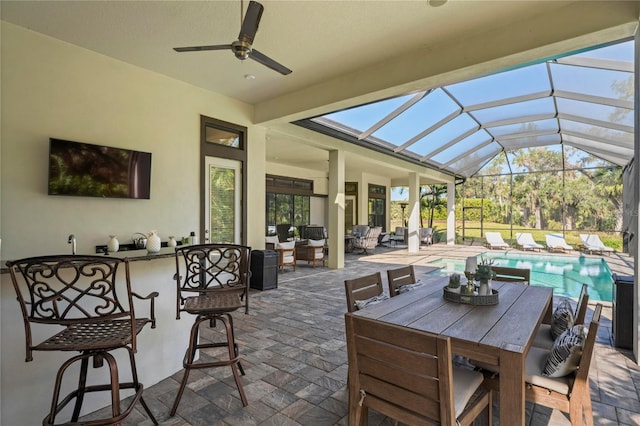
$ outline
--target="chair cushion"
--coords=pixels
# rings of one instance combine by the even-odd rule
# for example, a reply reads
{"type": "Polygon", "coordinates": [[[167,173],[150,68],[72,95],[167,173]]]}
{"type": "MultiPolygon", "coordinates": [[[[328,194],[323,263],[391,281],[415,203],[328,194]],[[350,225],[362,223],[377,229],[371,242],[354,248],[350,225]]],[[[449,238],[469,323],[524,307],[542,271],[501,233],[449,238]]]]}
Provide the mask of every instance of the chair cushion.
{"type": "Polygon", "coordinates": [[[389,299],[389,296],[385,294],[381,294],[381,295],[374,296],[370,298],[361,300],[357,300],[356,299],[355,304],[358,309],[362,309],[369,305],[376,304],[389,299]]]}
{"type": "Polygon", "coordinates": [[[278,236],[276,235],[274,236],[266,236],[265,239],[265,243],[278,244],[279,242],[278,236]]]}
{"type": "Polygon", "coordinates": [[[283,263],[287,264],[289,263],[293,263],[294,261],[294,257],[290,255],[284,255],[283,258],[283,263]]]}
{"type": "Polygon", "coordinates": [[[563,332],[573,326],[574,318],[573,311],[571,305],[568,300],[564,299],[559,303],[554,312],[552,317],[551,326],[551,335],[554,340],[558,338],[563,332]]]}
{"type": "Polygon", "coordinates": [[[482,373],[467,368],[454,366],[453,369],[453,384],[454,402],[455,416],[458,417],[464,410],[464,409],[471,398],[483,381],[484,377],[482,373]]]}
{"type": "Polygon", "coordinates": [[[551,334],[551,324],[541,324],[536,335],[534,339],[533,346],[550,350],[553,348],[554,340],[551,334]]]}
{"type": "Polygon", "coordinates": [[[281,242],[276,244],[276,249],[278,249],[291,250],[295,248],[295,241],[292,241],[288,242],[281,242]]]}
{"type": "Polygon", "coordinates": [[[577,369],[582,354],[582,350],[586,336],[584,326],[580,325],[576,325],[562,333],[555,341],[553,347],[549,353],[544,366],[543,375],[550,377],[563,377],[573,372],[577,369]]]}
{"type": "Polygon", "coordinates": [[[322,247],[325,245],[325,241],[324,239],[316,240],[310,240],[312,239],[308,240],[307,245],[313,247],[322,247]]]}
{"type": "Polygon", "coordinates": [[[543,371],[548,357],[549,357],[550,351],[542,348],[531,347],[527,356],[525,366],[526,370],[526,382],[538,386],[563,394],[568,395],[573,377],[572,375],[554,378],[543,375],[543,371]]]}

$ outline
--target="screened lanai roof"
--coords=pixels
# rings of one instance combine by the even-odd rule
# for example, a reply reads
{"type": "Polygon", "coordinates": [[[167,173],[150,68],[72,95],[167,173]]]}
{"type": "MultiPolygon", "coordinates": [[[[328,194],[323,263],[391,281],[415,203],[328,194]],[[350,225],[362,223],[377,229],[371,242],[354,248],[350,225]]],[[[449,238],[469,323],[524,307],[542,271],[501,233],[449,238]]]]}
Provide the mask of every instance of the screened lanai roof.
{"type": "Polygon", "coordinates": [[[472,176],[499,154],[506,158],[505,172],[516,172],[517,167],[511,160],[519,150],[540,147],[556,150],[572,147],[571,152],[582,151],[597,165],[625,165],[633,158],[634,110],[634,41],[626,41],[454,84],[434,88],[340,111],[307,120],[307,125],[317,130],[396,155],[463,177],[472,176]]]}

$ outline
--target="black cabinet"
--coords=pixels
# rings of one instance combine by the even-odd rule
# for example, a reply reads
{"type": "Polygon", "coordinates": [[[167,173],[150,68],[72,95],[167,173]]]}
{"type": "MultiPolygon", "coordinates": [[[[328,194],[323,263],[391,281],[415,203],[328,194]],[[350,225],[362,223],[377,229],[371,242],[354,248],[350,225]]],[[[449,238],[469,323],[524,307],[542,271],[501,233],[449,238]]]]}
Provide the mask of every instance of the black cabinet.
{"type": "Polygon", "coordinates": [[[633,349],[633,342],[634,288],[634,276],[624,276],[613,274],[614,284],[613,311],[613,322],[612,327],[614,343],[617,348],[633,349]]]}
{"type": "Polygon", "coordinates": [[[251,254],[251,272],[250,287],[254,289],[262,290],[277,289],[278,271],[278,252],[271,250],[254,250],[251,254]]]}

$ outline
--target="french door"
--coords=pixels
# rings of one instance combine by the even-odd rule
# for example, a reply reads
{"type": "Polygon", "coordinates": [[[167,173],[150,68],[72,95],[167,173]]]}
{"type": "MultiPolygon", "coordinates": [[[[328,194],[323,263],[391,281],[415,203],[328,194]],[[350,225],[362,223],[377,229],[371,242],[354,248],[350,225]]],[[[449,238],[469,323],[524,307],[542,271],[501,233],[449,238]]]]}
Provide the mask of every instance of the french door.
{"type": "Polygon", "coordinates": [[[242,162],[235,160],[207,156],[205,160],[206,175],[205,180],[205,231],[205,243],[226,243],[241,244],[242,208],[242,162]]]}

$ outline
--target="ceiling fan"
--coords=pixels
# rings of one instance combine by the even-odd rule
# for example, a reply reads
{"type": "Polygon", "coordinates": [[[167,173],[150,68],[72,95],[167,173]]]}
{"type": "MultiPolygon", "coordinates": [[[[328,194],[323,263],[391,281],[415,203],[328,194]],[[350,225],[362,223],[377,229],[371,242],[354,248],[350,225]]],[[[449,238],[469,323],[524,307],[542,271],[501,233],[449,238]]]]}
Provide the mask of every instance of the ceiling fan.
{"type": "Polygon", "coordinates": [[[212,50],[231,50],[239,60],[243,60],[250,58],[284,75],[290,74],[293,71],[251,47],[257,31],[264,7],[259,3],[255,1],[250,1],[243,21],[242,16],[243,5],[241,0],[241,27],[238,39],[230,44],[213,45],[203,46],[179,47],[173,49],[178,52],[186,52],[212,50]]]}

